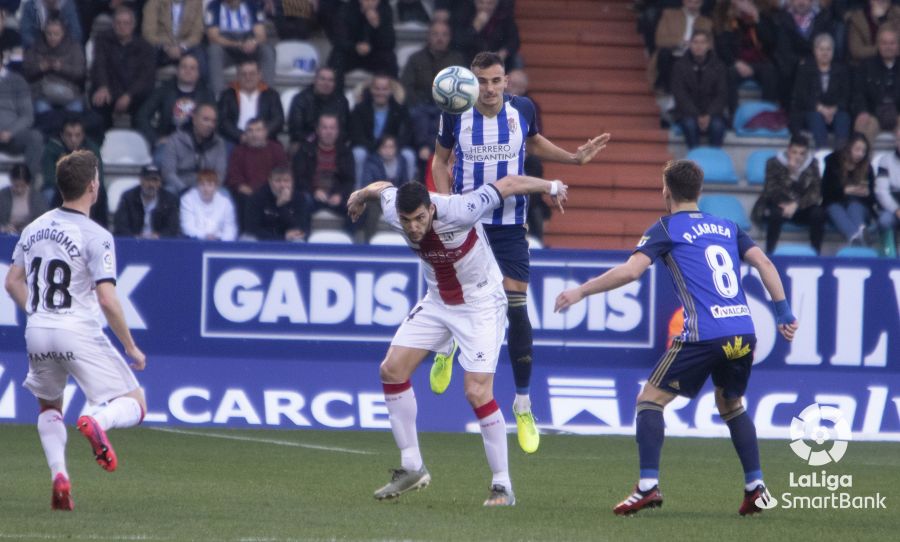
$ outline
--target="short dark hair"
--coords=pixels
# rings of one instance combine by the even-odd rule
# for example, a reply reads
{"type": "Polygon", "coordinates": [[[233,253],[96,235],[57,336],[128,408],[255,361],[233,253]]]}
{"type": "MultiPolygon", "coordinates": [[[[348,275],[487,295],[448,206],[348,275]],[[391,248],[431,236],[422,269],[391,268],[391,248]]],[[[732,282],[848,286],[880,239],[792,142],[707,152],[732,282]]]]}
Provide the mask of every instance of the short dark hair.
{"type": "Polygon", "coordinates": [[[476,69],[486,69],[497,64],[504,68],[505,64],[501,56],[495,52],[485,51],[477,54],[472,61],[470,67],[473,71],[476,69]]]}
{"type": "Polygon", "coordinates": [[[78,199],[86,192],[87,188],[98,173],[98,161],[95,155],[89,150],[76,150],[60,158],[56,163],[57,184],[64,201],[70,201],[78,199]]]}
{"type": "Polygon", "coordinates": [[[278,165],[273,168],[270,172],[268,176],[269,179],[272,179],[278,176],[285,175],[292,176],[292,171],[290,167],[286,165],[278,165]]]}
{"type": "Polygon", "coordinates": [[[706,37],[708,41],[711,41],[713,38],[712,34],[708,29],[698,28],[693,30],[691,35],[691,39],[700,35],[706,37]]]}
{"type": "Polygon", "coordinates": [[[425,185],[417,181],[414,181],[403,184],[397,191],[396,202],[396,208],[398,213],[407,214],[414,212],[422,206],[427,208],[431,206],[431,201],[429,193],[425,185]]]}
{"type": "Polygon", "coordinates": [[[238,63],[238,68],[248,64],[252,64],[258,68],[256,69],[260,69],[260,65],[259,61],[255,58],[251,57],[245,57],[238,63]]]}
{"type": "Polygon", "coordinates": [[[75,115],[71,115],[66,117],[62,125],[60,130],[60,134],[64,133],[65,128],[72,126],[79,126],[84,130],[84,122],[80,117],[75,115]]]}
{"type": "Polygon", "coordinates": [[[810,142],[808,138],[804,135],[800,134],[796,134],[791,136],[788,146],[798,146],[806,148],[810,148],[810,142]]]}
{"type": "Polygon", "coordinates": [[[265,125],[265,121],[266,120],[261,117],[253,117],[249,119],[248,119],[245,125],[245,128],[250,126],[252,124],[259,123],[263,123],[264,127],[265,125]]]}
{"type": "Polygon", "coordinates": [[[32,175],[27,165],[23,164],[17,164],[12,167],[10,171],[9,176],[11,180],[21,180],[30,186],[32,183],[32,175]]]}
{"type": "Polygon", "coordinates": [[[693,201],[697,201],[699,197],[703,182],[704,175],[702,169],[694,162],[690,160],[671,160],[665,165],[664,172],[664,180],[673,199],[680,202],[693,201]]]}

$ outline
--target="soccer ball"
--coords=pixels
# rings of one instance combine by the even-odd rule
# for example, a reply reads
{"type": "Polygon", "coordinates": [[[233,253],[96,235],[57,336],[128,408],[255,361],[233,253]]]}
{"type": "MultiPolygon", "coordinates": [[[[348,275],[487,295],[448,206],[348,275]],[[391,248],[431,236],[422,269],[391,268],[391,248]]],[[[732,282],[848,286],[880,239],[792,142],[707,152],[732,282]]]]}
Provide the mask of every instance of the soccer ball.
{"type": "Polygon", "coordinates": [[[432,87],[432,96],[437,106],[442,110],[451,114],[461,114],[473,107],[479,95],[479,87],[477,77],[469,70],[460,66],[451,66],[439,72],[434,79],[432,87]]]}

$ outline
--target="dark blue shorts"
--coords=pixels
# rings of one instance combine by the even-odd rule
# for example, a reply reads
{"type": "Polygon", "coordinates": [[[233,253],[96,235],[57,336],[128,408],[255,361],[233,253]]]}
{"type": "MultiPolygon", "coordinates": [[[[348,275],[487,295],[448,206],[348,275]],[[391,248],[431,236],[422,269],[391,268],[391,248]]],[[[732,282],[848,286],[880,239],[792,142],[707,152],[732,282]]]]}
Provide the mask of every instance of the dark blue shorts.
{"type": "Polygon", "coordinates": [[[526,227],[522,225],[492,225],[484,224],[483,226],[489,242],[502,274],[504,277],[528,283],[530,275],[529,249],[526,237],[526,227]]]}
{"type": "Polygon", "coordinates": [[[714,386],[723,388],[725,397],[732,399],[742,397],[745,393],[751,372],[756,341],[755,335],[738,335],[697,342],[685,342],[677,338],[655,366],[648,383],[674,394],[695,398],[711,373],[714,386]]]}

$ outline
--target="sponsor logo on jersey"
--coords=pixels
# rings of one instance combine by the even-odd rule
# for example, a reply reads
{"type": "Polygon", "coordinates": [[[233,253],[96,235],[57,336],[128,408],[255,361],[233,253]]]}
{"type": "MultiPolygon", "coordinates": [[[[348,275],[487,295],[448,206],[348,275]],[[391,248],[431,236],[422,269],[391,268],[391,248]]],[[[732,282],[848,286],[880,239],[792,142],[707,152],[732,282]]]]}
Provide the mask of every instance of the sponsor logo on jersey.
{"type": "Polygon", "coordinates": [[[508,131],[512,134],[516,132],[518,128],[516,119],[512,117],[508,117],[507,121],[508,127],[508,131]]]}
{"type": "Polygon", "coordinates": [[[725,318],[746,316],[750,316],[750,311],[748,305],[742,305],[724,306],[714,305],[710,307],[710,312],[715,319],[725,318]]]}

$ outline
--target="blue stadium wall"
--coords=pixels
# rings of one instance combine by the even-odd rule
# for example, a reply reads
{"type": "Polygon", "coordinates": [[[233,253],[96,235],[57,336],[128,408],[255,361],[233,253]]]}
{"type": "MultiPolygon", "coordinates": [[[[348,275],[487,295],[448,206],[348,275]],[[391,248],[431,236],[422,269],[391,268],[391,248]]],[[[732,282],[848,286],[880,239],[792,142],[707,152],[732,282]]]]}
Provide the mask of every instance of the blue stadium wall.
{"type": "MultiPolygon", "coordinates": [[[[138,375],[149,399],[148,425],[383,430],[389,427],[377,370],[393,332],[424,291],[419,261],[403,247],[353,247],[289,244],[118,240],[119,293],[136,340],[148,356],[148,368],[138,375]]],[[[758,350],[746,404],[763,438],[788,438],[791,420],[812,402],[840,407],[858,439],[900,440],[900,265],[897,260],[777,258],[800,329],[792,345],[775,336],[774,316],[758,276],[744,267],[743,279],[758,334],[758,350]]],[[[562,289],[595,275],[624,260],[628,253],[545,250],[534,253],[529,309],[536,342],[532,397],[538,422],[549,431],[595,434],[633,434],[633,399],[665,348],[669,318],[678,307],[668,275],[656,265],[639,281],[609,294],[596,296],[562,314],[553,314],[553,300],[562,289]]],[[[23,334],[24,318],[4,291],[0,295],[0,422],[32,423],[37,413],[35,401],[21,385],[27,371],[23,334]]],[[[415,376],[421,431],[472,431],[475,418],[463,395],[459,368],[447,394],[435,397],[428,388],[428,360],[415,376]]],[[[695,401],[677,399],[666,412],[667,435],[726,436],[728,431],[717,415],[709,382],[695,401]]],[[[508,415],[514,391],[506,350],[501,353],[495,390],[508,415]]],[[[72,384],[66,391],[66,420],[73,420],[88,406],[81,392],[72,384]]],[[[0,254],[11,254],[15,238],[1,237],[0,254]]]]}

